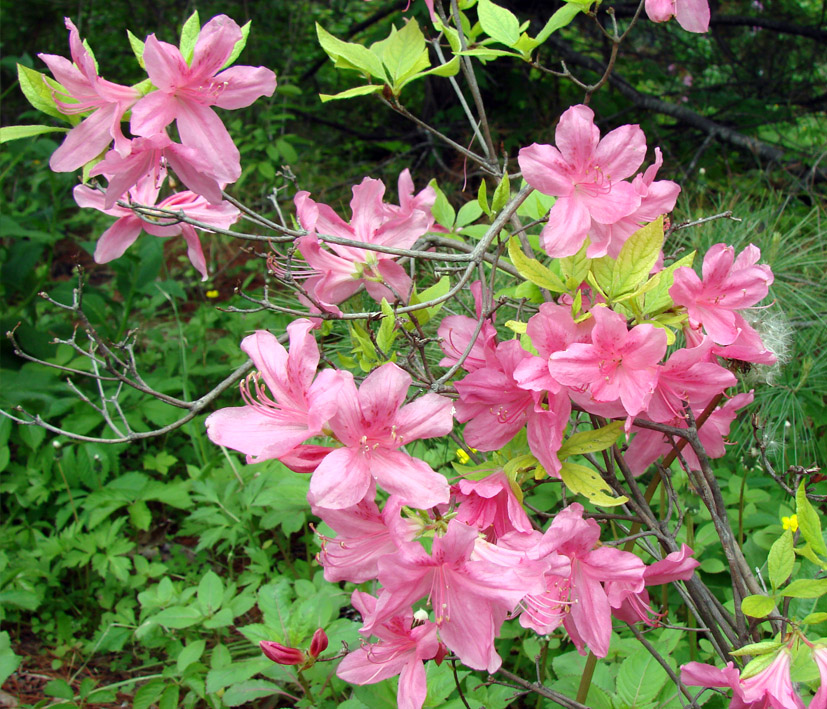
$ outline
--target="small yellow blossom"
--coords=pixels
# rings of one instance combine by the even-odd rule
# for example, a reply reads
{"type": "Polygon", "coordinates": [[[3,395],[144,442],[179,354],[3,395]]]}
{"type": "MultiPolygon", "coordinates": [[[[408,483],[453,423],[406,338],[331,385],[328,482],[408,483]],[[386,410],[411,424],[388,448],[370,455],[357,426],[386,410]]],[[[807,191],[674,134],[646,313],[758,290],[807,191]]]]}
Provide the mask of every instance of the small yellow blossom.
{"type": "MultiPolygon", "coordinates": [[[[461,464],[466,464],[470,461],[470,457],[466,451],[462,449],[456,449],[456,456],[460,463],[461,464]]],[[[472,448],[468,449],[474,453],[478,452],[477,449],[472,448]]]]}
{"type": "Polygon", "coordinates": [[[794,532],[798,531],[798,519],[796,514],[792,514],[794,515],[788,517],[786,516],[782,517],[782,526],[784,530],[790,530],[794,532]]]}
{"type": "Polygon", "coordinates": [[[218,290],[210,290],[206,291],[206,297],[212,299],[218,298],[220,294],[218,290]]]}

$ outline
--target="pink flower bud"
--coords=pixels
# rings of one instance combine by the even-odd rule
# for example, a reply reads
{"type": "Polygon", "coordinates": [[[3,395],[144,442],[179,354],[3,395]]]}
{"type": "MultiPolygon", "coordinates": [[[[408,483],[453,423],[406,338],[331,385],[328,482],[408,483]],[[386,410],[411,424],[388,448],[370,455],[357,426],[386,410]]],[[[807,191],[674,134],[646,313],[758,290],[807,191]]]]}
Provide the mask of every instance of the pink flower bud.
{"type": "Polygon", "coordinates": [[[327,649],[329,642],[325,632],[322,628],[318,628],[315,632],[311,641],[309,652],[312,658],[316,658],[327,649]]]}
{"type": "Polygon", "coordinates": [[[278,643],[270,641],[260,641],[260,647],[265,656],[269,659],[279,664],[288,665],[303,665],[306,660],[305,654],[299,649],[284,646],[278,643]]]}

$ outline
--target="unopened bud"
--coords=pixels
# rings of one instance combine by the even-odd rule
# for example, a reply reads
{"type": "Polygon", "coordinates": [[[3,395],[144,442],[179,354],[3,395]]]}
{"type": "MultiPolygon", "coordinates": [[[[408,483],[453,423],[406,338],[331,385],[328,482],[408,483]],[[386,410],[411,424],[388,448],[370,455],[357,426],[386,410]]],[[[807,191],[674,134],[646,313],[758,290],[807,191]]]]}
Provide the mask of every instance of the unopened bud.
{"type": "Polygon", "coordinates": [[[316,658],[327,649],[329,640],[325,632],[322,628],[318,628],[315,632],[311,641],[309,652],[311,657],[316,658]]]}
{"type": "Polygon", "coordinates": [[[306,660],[305,654],[300,650],[296,648],[287,647],[275,642],[269,641],[260,641],[260,647],[265,656],[269,659],[279,664],[288,665],[303,665],[306,660]]]}

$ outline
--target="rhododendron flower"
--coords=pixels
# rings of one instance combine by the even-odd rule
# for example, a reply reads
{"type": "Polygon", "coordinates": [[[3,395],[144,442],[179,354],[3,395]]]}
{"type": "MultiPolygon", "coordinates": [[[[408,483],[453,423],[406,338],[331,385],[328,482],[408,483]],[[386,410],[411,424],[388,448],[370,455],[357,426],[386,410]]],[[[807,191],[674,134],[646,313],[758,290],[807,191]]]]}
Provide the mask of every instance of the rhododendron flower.
{"type": "Polygon", "coordinates": [[[520,623],[541,633],[550,632],[559,622],[560,617],[579,652],[585,654],[585,645],[598,657],[605,657],[608,652],[611,629],[611,606],[603,582],[624,582],[635,594],[643,589],[645,564],[634,554],[610,547],[599,547],[600,526],[592,519],[583,519],[584,508],[578,503],[573,503],[555,517],[532,556],[555,552],[570,559],[571,569],[569,577],[550,574],[546,575],[544,593],[532,594],[523,601],[524,609],[520,623]]]}
{"type": "Polygon", "coordinates": [[[711,665],[695,662],[682,666],[680,680],[688,686],[717,687],[729,687],[734,691],[729,709],[805,709],[805,705],[795,691],[790,678],[790,668],[791,654],[789,648],[782,648],[768,666],[756,674],[746,679],[742,679],[738,670],[730,661],[724,669],[719,669],[711,665]]]}
{"type": "Polygon", "coordinates": [[[38,55],[47,65],[56,79],[65,90],[68,101],[61,101],[55,95],[55,103],[62,113],[70,115],[93,111],[82,122],[70,130],[61,146],[51,155],[50,168],[57,172],[70,172],[83,166],[102,153],[114,138],[116,150],[127,151],[129,142],[124,136],[120,126],[123,115],[141,97],[136,89],[112,83],[99,77],[94,61],[83,45],[76,27],[69,18],[65,18],[66,27],[70,30],[69,40],[72,62],[58,55],[42,54],[38,55]]]}
{"type": "Polygon", "coordinates": [[[598,306],[590,309],[596,323],[591,332],[592,344],[573,343],[566,350],[553,353],[549,365],[551,376],[565,385],[589,390],[593,398],[599,402],[611,402],[619,398],[626,412],[632,417],[645,409],[654,391],[658,376],[658,364],[666,352],[667,338],[663,330],[648,324],[638,325],[629,330],[623,316],[607,308],[598,306]]]}
{"type": "MultiPolygon", "coordinates": [[[[725,439],[736,416],[737,411],[753,401],[753,392],[736,394],[722,406],[717,408],[698,429],[698,436],[708,457],[713,459],[723,457],[725,453],[725,439]]],[[[668,436],[660,432],[633,426],[632,430],[635,434],[625,454],[625,458],[630,470],[636,475],[640,475],[659,457],[673,450],[673,445],[668,436]]],[[[681,450],[681,455],[691,470],[701,470],[701,465],[693,449],[687,445],[681,450]]],[[[686,419],[680,416],[664,423],[679,428],[687,428],[686,419]]],[[[699,416],[703,410],[693,408],[694,417],[699,416]]]]}
{"type": "MultiPolygon", "coordinates": [[[[421,709],[427,696],[427,686],[424,662],[442,656],[441,644],[437,638],[437,626],[432,622],[414,623],[414,616],[409,609],[372,628],[371,633],[380,639],[377,643],[365,644],[342,659],[337,669],[337,677],[349,683],[359,685],[371,684],[399,675],[397,701],[399,709],[421,709]]],[[[375,597],[357,590],[352,593],[352,604],[365,619],[374,614],[377,602],[375,597]]]]}
{"type": "Polygon", "coordinates": [[[108,152],[104,159],[89,172],[91,176],[105,175],[108,180],[105,207],[110,209],[120,197],[142,180],[150,180],[160,187],[166,176],[166,164],[170,166],[185,185],[193,192],[201,195],[215,205],[222,202],[222,185],[212,171],[212,165],[196,149],[175,143],[163,132],[148,138],[139,138],[131,140],[128,155],[122,155],[114,150],[108,152]]]}
{"type": "Polygon", "coordinates": [[[310,199],[308,192],[299,192],[294,199],[299,222],[310,234],[297,240],[298,249],[316,274],[307,281],[306,290],[324,305],[335,305],[350,297],[364,286],[370,295],[378,301],[385,297],[389,302],[408,299],[411,289],[411,279],[393,255],[340,244],[328,243],[329,250],[322,247],[318,234],[394,248],[409,248],[433,226],[434,221],[430,211],[435,199],[434,189],[427,187],[415,197],[409,171],[405,169],[399,179],[400,206],[383,203],[385,187],[381,181],[367,177],[352,189],[353,197],[350,203],[352,214],[350,223],[345,222],[329,206],[310,199]]]}
{"type": "Polygon", "coordinates": [[[484,532],[490,529],[495,539],[514,531],[525,533],[533,531],[532,525],[523,508],[521,501],[517,496],[511,482],[503,471],[499,471],[479,480],[460,480],[457,485],[458,491],[456,497],[459,504],[456,518],[460,521],[478,528],[484,532]]]}
{"type": "Polygon", "coordinates": [[[403,406],[412,378],[395,364],[388,363],[372,371],[357,389],[352,379],[347,379],[337,395],[337,412],[329,421],[330,432],[345,446],[333,450],[323,459],[314,472],[310,484],[310,494],[315,505],[332,509],[340,509],[353,506],[365,497],[374,479],[389,493],[399,495],[407,505],[422,509],[449,502],[448,481],[424,462],[397,449],[415,440],[447,435],[453,428],[452,401],[431,392],[403,406]]]}
{"type": "MultiPolygon", "coordinates": [[[[477,331],[478,320],[482,313],[482,283],[476,280],[470,287],[475,303],[476,319],[460,315],[451,315],[442,319],[437,332],[440,338],[440,346],[445,356],[439,363],[440,366],[449,367],[455,364],[461,358],[477,331]]],[[[497,333],[492,320],[485,319],[482,324],[467,356],[462,364],[463,369],[472,372],[484,367],[496,349],[497,333]]]]}
{"type": "Polygon", "coordinates": [[[645,7],[648,18],[654,22],[665,22],[674,16],[682,28],[690,32],[701,33],[708,31],[710,19],[710,10],[708,0],[646,0],[645,7]]]}
{"type": "Polygon", "coordinates": [[[363,632],[375,633],[374,628],[426,596],[433,608],[442,641],[469,667],[494,673],[500,667],[501,660],[494,647],[494,639],[507,615],[531,589],[526,587],[525,579],[500,565],[484,560],[471,560],[479,530],[455,520],[450,521],[445,536],[434,538],[430,556],[418,543],[403,544],[396,554],[386,555],[379,560],[379,580],[384,587],[373,614],[367,620],[363,632]]]}
{"type": "MultiPolygon", "coordinates": [[[[642,163],[646,150],[645,136],[638,125],[624,125],[610,132],[601,141],[599,129],[594,125],[594,112],[586,106],[578,105],[568,109],[561,117],[555,132],[556,146],[534,144],[520,150],[518,161],[526,182],[542,193],[558,197],[549,214],[549,219],[541,234],[541,244],[551,257],[565,257],[577,253],[587,237],[592,221],[604,224],[611,224],[631,214],[641,204],[641,197],[632,184],[623,181],[634,174],[642,163]]],[[[599,255],[592,244],[587,252],[588,257],[599,255]]]]}
{"type": "MultiPolygon", "coordinates": [[[[120,257],[143,231],[158,237],[182,236],[187,243],[189,260],[206,281],[208,275],[206,262],[195,226],[181,222],[175,217],[166,218],[162,215],[151,222],[138,215],[130,209],[116,205],[110,208],[105,207],[105,198],[103,194],[86,186],[80,185],[74,188],[73,194],[78,206],[93,208],[119,218],[98,240],[94,256],[96,263],[105,263],[120,257]]],[[[226,201],[216,205],[210,204],[201,196],[188,191],[176,193],[154,205],[159,190],[150,180],[146,180],[129,193],[134,201],[142,205],[184,214],[190,218],[225,230],[239,218],[239,210],[226,201]]],[[[205,230],[204,226],[197,229],[205,230]]]]}
{"type": "Polygon", "coordinates": [[[274,662],[284,665],[302,665],[306,662],[307,658],[304,652],[297,648],[289,647],[273,641],[259,641],[260,648],[266,657],[274,662]]]}
{"type": "Polygon", "coordinates": [[[637,175],[632,182],[634,188],[641,198],[640,205],[630,214],[611,224],[602,224],[593,220],[590,235],[592,245],[589,250],[590,257],[599,257],[607,254],[613,258],[617,258],[625,241],[643,226],[654,221],[659,217],[672,211],[682,188],[676,183],[668,180],[655,181],[655,177],[663,162],[661,150],[655,147],[655,162],[642,173],[637,175]]]}
{"type": "Polygon", "coordinates": [[[669,292],[676,305],[687,307],[690,325],[695,328],[702,327],[718,345],[729,345],[735,342],[746,323],[736,311],[755,305],[767,295],[769,285],[773,284],[773,274],[768,265],[756,265],[760,257],[760,250],[754,245],[747,246],[736,258],[734,248],[725,244],[714,244],[704,256],[702,281],[691,267],[680,267],[674,271],[674,283],[669,292]]]}
{"type": "Polygon", "coordinates": [[[817,665],[820,675],[821,685],[810,704],[809,709],[827,709],[827,646],[815,646],[812,651],[813,658],[817,665]]]}
{"type": "Polygon", "coordinates": [[[271,333],[260,330],[242,340],[241,349],[250,356],[258,371],[248,376],[241,384],[241,392],[246,402],[245,406],[220,409],[206,419],[207,433],[213,442],[246,453],[249,462],[281,457],[289,453],[305,440],[321,433],[324,425],[336,409],[339,390],[346,381],[351,381],[351,374],[328,369],[316,374],[320,357],[318,347],[311,331],[313,323],[306,319],[296,319],[288,327],[290,346],[289,353],[271,333]]]}
{"type": "Polygon", "coordinates": [[[153,33],[147,38],[143,55],[146,70],[152,83],[158,89],[141,98],[132,109],[131,128],[133,134],[146,137],[162,132],[172,121],[176,121],[179,135],[183,143],[213,160],[214,173],[220,181],[229,183],[237,180],[241,173],[238,151],[221,120],[209,106],[227,109],[247,107],[260,97],[272,95],[276,87],[275,73],[264,67],[237,66],[221,71],[229,59],[237,42],[242,39],[241,27],[229,17],[221,15],[211,19],[202,29],[195,44],[191,65],[187,64],[177,47],[158,40],[153,33]]]}

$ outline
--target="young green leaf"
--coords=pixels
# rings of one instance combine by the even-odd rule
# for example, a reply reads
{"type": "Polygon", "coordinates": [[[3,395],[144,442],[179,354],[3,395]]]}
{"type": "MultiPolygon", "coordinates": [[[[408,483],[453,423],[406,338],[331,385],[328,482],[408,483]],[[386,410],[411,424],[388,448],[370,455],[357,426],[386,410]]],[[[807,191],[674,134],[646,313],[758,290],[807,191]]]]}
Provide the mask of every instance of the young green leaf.
{"type": "Polygon", "coordinates": [[[68,128],[39,125],[20,125],[18,126],[7,126],[0,128],[0,144],[14,140],[31,137],[38,135],[54,132],[66,132],[68,128]]]}
{"type": "Polygon", "coordinates": [[[192,61],[194,48],[201,30],[201,25],[197,9],[186,21],[182,28],[179,45],[179,48],[184,59],[189,65],[192,61]]]}
{"type": "Polygon", "coordinates": [[[780,591],[784,597],[804,598],[818,598],[827,594],[827,579],[799,579],[792,582],[780,591]]]}
{"type": "Polygon", "coordinates": [[[792,572],[795,561],[795,555],[793,549],[793,534],[791,530],[786,530],[778,540],[771,547],[768,558],[768,563],[769,579],[774,589],[779,588],[789,577],[792,572]]]}
{"type": "Polygon", "coordinates": [[[508,247],[509,257],[522,277],[540,287],[556,293],[566,292],[566,287],[554,273],[535,259],[531,259],[524,254],[519,241],[515,236],[509,240],[508,247]]]}
{"type": "Polygon", "coordinates": [[[622,433],[624,425],[623,421],[615,421],[602,428],[578,432],[570,436],[562,445],[558,453],[558,458],[562,460],[573,455],[602,451],[611,447],[622,433]]]}
{"type": "MultiPolygon", "coordinates": [[[[389,83],[387,76],[379,56],[360,44],[343,42],[329,33],[317,23],[316,27],[318,39],[323,49],[334,62],[337,68],[353,69],[374,77],[378,79],[383,83],[389,83]]],[[[340,93],[337,97],[341,97],[340,93]]]]}
{"type": "Polygon", "coordinates": [[[506,172],[497,187],[492,198],[492,203],[491,208],[494,213],[498,212],[503,208],[510,198],[510,181],[507,173],[506,172]]]}
{"type": "Polygon", "coordinates": [[[814,552],[823,557],[827,557],[827,548],[823,539],[820,517],[806,496],[806,488],[804,482],[802,481],[796,493],[796,513],[798,520],[801,535],[810,546],[814,552]]]}
{"type": "Polygon", "coordinates": [[[506,46],[513,47],[518,41],[520,37],[520,27],[518,18],[507,9],[495,4],[489,0],[479,0],[478,7],[478,18],[483,30],[492,38],[506,46]]]}
{"type": "Polygon", "coordinates": [[[568,489],[575,494],[581,494],[588,498],[594,504],[607,507],[620,505],[627,502],[629,498],[625,496],[615,497],[613,491],[597,472],[585,466],[566,461],[562,465],[560,472],[561,478],[568,489]]]}
{"type": "Polygon", "coordinates": [[[756,618],[763,618],[771,613],[775,606],[775,601],[771,598],[761,595],[751,595],[744,598],[741,605],[742,612],[748,616],[756,618]]]}

